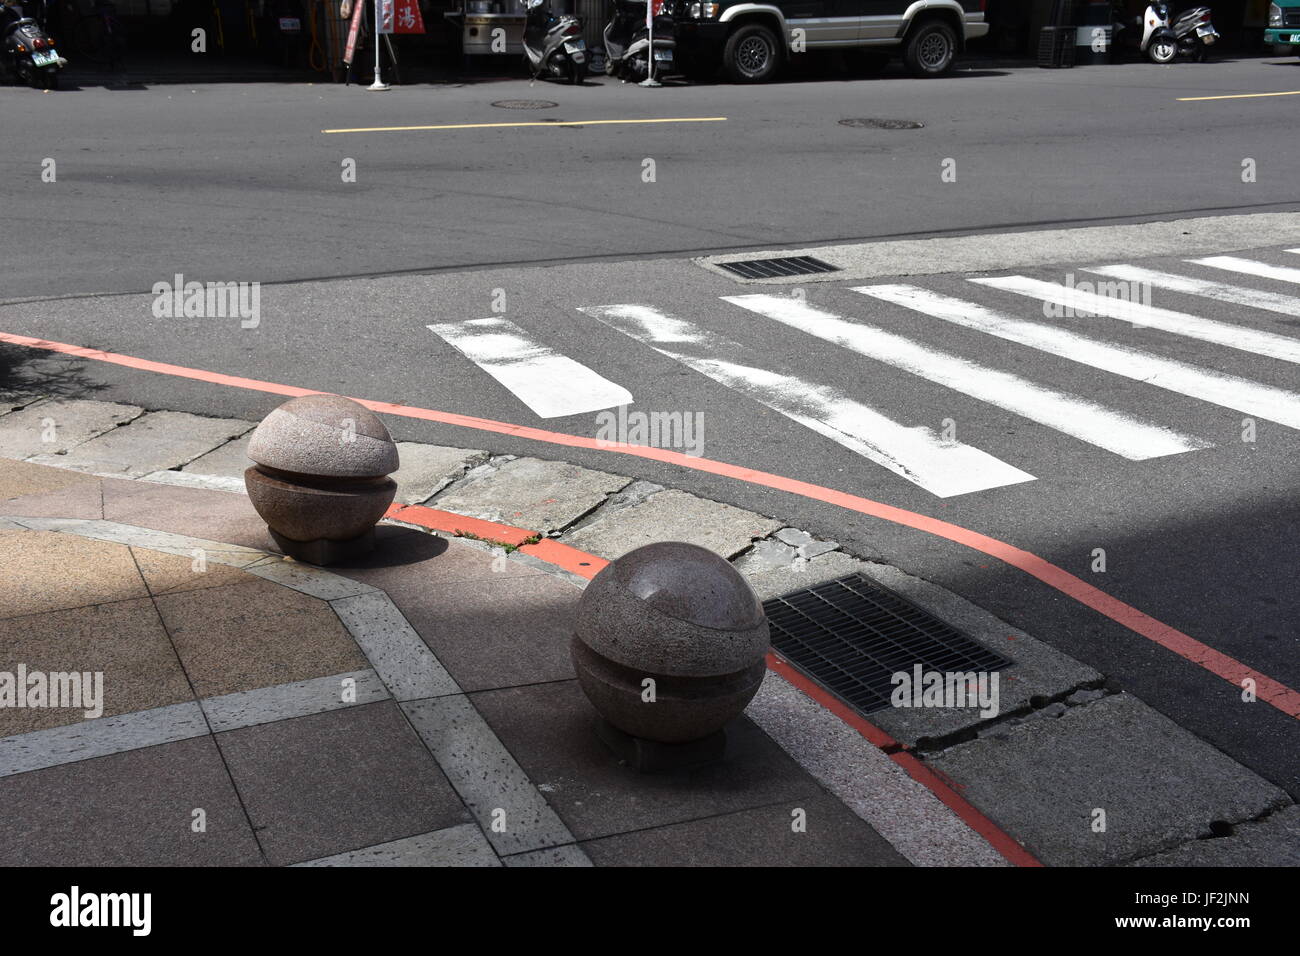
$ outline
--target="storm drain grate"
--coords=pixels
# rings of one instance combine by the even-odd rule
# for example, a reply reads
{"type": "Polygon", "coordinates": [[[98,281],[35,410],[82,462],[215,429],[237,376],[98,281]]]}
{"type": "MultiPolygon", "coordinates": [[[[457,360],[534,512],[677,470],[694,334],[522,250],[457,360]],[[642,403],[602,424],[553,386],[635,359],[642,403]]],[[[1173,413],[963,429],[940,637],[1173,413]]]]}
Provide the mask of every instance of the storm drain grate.
{"type": "Polygon", "coordinates": [[[552,101],[540,100],[515,99],[496,101],[491,103],[492,107],[507,109],[522,110],[547,109],[557,107],[558,103],[552,101]]]}
{"type": "Polygon", "coordinates": [[[749,279],[818,274],[839,271],[839,268],[814,257],[806,256],[736,261],[716,264],[721,268],[743,278],[749,279]]]}
{"type": "Polygon", "coordinates": [[[763,602],[775,651],[864,715],[890,707],[891,675],[899,671],[911,674],[918,663],[925,672],[993,672],[1011,666],[1011,661],[989,650],[923,610],[857,573],[763,602]]]}
{"type": "Polygon", "coordinates": [[[864,118],[850,118],[837,121],[840,125],[853,128],[883,129],[888,130],[918,129],[924,128],[924,124],[917,121],[898,119],[864,118]]]}

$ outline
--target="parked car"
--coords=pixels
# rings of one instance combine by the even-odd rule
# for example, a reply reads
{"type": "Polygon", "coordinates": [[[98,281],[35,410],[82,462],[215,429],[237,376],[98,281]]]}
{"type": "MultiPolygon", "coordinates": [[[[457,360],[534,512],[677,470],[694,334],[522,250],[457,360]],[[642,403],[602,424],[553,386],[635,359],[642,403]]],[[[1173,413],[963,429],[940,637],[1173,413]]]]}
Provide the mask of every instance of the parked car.
{"type": "Polygon", "coordinates": [[[1293,53],[1300,54],[1300,0],[1274,0],[1268,7],[1268,25],[1265,32],[1265,42],[1289,49],[1293,53]]]}
{"type": "Polygon", "coordinates": [[[897,51],[913,76],[936,76],[949,72],[968,40],[986,35],[989,26],[984,21],[985,0],[718,0],[711,2],[676,0],[674,15],[677,22],[679,54],[698,72],[721,66],[733,81],[745,83],[768,81],[792,52],[856,47],[885,57],[897,51]]]}

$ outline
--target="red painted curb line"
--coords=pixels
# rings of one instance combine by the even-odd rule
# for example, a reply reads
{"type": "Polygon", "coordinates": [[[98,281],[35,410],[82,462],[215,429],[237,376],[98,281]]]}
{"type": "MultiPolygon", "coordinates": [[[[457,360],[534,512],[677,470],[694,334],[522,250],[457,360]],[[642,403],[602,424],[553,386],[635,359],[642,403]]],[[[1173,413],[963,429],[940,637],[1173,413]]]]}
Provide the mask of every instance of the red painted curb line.
{"type": "MultiPolygon", "coordinates": [[[[1300,718],[1300,692],[1157,620],[1036,555],[989,536],[944,521],[879,502],[794,479],[663,449],[616,443],[480,418],[363,399],[353,399],[373,411],[437,422],[559,445],[632,455],[776,489],[834,505],[947,539],[1001,560],[1239,688],[1247,678],[1254,682],[1256,697],[1292,717],[1300,718]]],[[[206,371],[0,331],[0,341],[198,381],[297,397],[319,391],[206,371]]]]}

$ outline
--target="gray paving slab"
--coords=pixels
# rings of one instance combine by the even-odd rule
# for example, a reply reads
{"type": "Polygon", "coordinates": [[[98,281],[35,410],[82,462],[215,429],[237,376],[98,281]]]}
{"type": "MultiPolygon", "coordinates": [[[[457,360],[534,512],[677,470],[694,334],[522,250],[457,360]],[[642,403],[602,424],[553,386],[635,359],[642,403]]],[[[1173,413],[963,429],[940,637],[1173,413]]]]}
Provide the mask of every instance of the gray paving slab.
{"type": "Polygon", "coordinates": [[[370,585],[278,555],[270,555],[243,568],[249,573],[324,601],[332,601],[375,591],[370,585]]]}
{"type": "Polygon", "coordinates": [[[209,729],[197,702],[187,702],[148,710],[84,721],[74,724],[0,738],[0,778],[31,771],[186,739],[207,734],[209,729]]]}
{"type": "Polygon", "coordinates": [[[252,428],[254,423],[239,420],[212,418],[172,411],[156,411],[144,414],[127,425],[78,444],[65,455],[38,455],[33,460],[89,473],[139,477],[156,471],[177,468],[252,428]]]}
{"type": "Polygon", "coordinates": [[[470,701],[464,694],[402,704],[403,709],[498,853],[502,855],[573,843],[574,837],[470,701]]]}
{"type": "Polygon", "coordinates": [[[373,666],[393,697],[399,700],[412,700],[460,693],[460,688],[433,653],[387,595],[378,590],[332,601],[331,605],[373,666]]]}
{"type": "Polygon", "coordinates": [[[873,827],[913,864],[929,866],[1006,866],[1007,861],[924,786],[911,778],[906,771],[851,727],[776,674],[769,672],[745,713],[850,810],[873,827]]]}
{"type": "Polygon", "coordinates": [[[78,399],[59,399],[30,405],[0,417],[0,456],[21,459],[37,456],[51,456],[50,465],[64,465],[63,453],[136,419],[143,414],[143,409],[136,406],[78,399]]]}
{"type": "Polygon", "coordinates": [[[221,477],[171,470],[161,470],[141,476],[139,480],[153,483],[238,494],[246,494],[246,487],[242,478],[221,477]]]}
{"type": "Polygon", "coordinates": [[[596,715],[574,680],[478,693],[472,698],[488,723],[580,841],[808,797],[822,788],[752,722],[743,717],[729,725],[727,757],[719,764],[692,772],[642,774],[620,763],[594,734],[596,715]]]}
{"type": "Polygon", "coordinates": [[[581,845],[596,866],[659,866],[754,867],[793,866],[814,867],[907,866],[909,862],[875,831],[836,800],[819,792],[771,805],[585,842],[581,845]]]}
{"type": "Polygon", "coordinates": [[[736,558],[733,563],[762,601],[861,571],[868,563],[841,551],[832,551],[805,558],[800,556],[797,549],[779,540],[766,539],[755,543],[752,549],[736,558]]]}
{"type": "Polygon", "coordinates": [[[193,556],[196,551],[201,551],[208,562],[243,568],[271,557],[264,551],[237,545],[110,521],[44,518],[17,518],[18,522],[33,529],[59,531],[104,541],[108,541],[170,554],[193,556]]]}
{"type": "Polygon", "coordinates": [[[1300,867],[1300,805],[1293,804],[1275,812],[1259,822],[1244,823],[1236,827],[1231,835],[1219,838],[1192,840],[1174,849],[1135,861],[1129,865],[1146,867],[1300,867]]]}
{"type": "Polygon", "coordinates": [[[576,845],[568,845],[527,852],[504,857],[502,861],[506,867],[590,867],[594,865],[586,852],[576,845]]]}
{"type": "Polygon", "coordinates": [[[193,475],[232,479],[242,484],[244,471],[254,463],[246,455],[248,444],[251,438],[251,429],[257,423],[249,423],[250,432],[218,446],[194,459],[180,469],[181,473],[193,475]]]}
{"type": "Polygon", "coordinates": [[[630,478],[587,469],[563,462],[524,458],[498,460],[479,466],[430,502],[431,506],[457,513],[545,533],[560,530],[576,521],[630,482],[630,478]]]}
{"type": "Polygon", "coordinates": [[[294,865],[301,867],[498,867],[503,865],[476,823],[468,823],[440,830],[294,865]]]}
{"type": "Polygon", "coordinates": [[[483,463],[488,457],[487,451],[409,442],[397,442],[401,468],[392,476],[398,484],[397,501],[404,504],[421,504],[462,476],[471,468],[483,463]]]}
{"type": "Polygon", "coordinates": [[[672,489],[650,495],[641,503],[605,514],[599,513],[581,527],[562,537],[564,543],[607,559],[613,560],[640,546],[661,541],[683,541],[704,547],[728,559],[749,548],[755,539],[763,538],[780,528],[783,523],[755,513],[672,489]]]}
{"type": "Polygon", "coordinates": [[[84,867],[115,866],[234,866],[263,864],[258,844],[210,735],[0,779],[0,866],[84,867]]]}
{"type": "Polygon", "coordinates": [[[469,822],[469,813],[393,702],[381,702],[217,734],[217,739],[270,863],[287,864],[312,860],[469,822]]]}
{"type": "Polygon", "coordinates": [[[960,785],[964,797],[1022,841],[1031,852],[1048,865],[1112,865],[1174,847],[1210,833],[1213,821],[1240,822],[1291,802],[1283,792],[1130,695],[1116,694],[1082,706],[1067,708],[1060,718],[1046,717],[1011,726],[991,727],[977,739],[935,754],[928,763],[960,785]],[[1104,811],[1105,830],[1094,829],[1101,819],[1096,810],[1104,811]]]}
{"type": "Polygon", "coordinates": [[[387,689],[373,670],[361,670],[287,684],[260,688],[201,699],[200,704],[214,732],[220,732],[385,700],[390,696],[387,689]]]}

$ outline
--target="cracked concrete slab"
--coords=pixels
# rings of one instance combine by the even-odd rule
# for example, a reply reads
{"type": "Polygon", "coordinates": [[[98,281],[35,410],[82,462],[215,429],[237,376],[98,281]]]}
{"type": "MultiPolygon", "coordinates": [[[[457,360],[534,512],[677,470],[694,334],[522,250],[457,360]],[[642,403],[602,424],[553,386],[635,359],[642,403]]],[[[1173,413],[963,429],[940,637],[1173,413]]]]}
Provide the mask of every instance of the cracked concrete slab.
{"type": "Polygon", "coordinates": [[[587,469],[563,462],[526,458],[497,459],[476,468],[427,504],[459,514],[547,533],[566,528],[631,482],[630,478],[587,469]]]}
{"type": "Polygon", "coordinates": [[[640,546],[661,541],[682,541],[702,546],[728,559],[748,548],[755,539],[764,537],[781,527],[781,522],[732,506],[696,497],[683,491],[672,489],[649,495],[641,502],[606,513],[601,511],[582,527],[563,537],[564,543],[607,559],[613,560],[640,546]]]}
{"type": "Polygon", "coordinates": [[[398,484],[396,500],[403,504],[422,504],[466,473],[468,469],[481,463],[487,456],[487,451],[409,442],[397,442],[401,468],[392,476],[398,484]]]}
{"type": "Polygon", "coordinates": [[[926,763],[957,783],[963,796],[1023,842],[1044,864],[1062,866],[1114,865],[1210,835],[1213,821],[1242,822],[1291,803],[1285,793],[1130,695],[1116,694],[1083,706],[1068,708],[1060,718],[1039,719],[1001,728],[932,756],[926,763]]]}
{"type": "Polygon", "coordinates": [[[236,479],[242,484],[245,470],[254,464],[246,453],[251,436],[251,429],[256,423],[250,423],[250,433],[225,443],[198,457],[180,469],[181,473],[219,478],[236,479]]]}
{"type": "Polygon", "coordinates": [[[78,445],[63,456],[41,455],[34,461],[91,473],[141,477],[152,472],[177,468],[250,430],[255,423],[239,420],[212,418],[177,412],[160,411],[147,413],[124,427],[107,432],[78,445]]]}
{"type": "Polygon", "coordinates": [[[762,601],[852,574],[864,569],[868,563],[841,551],[830,551],[807,558],[801,558],[797,549],[779,540],[766,539],[755,543],[751,550],[743,554],[734,561],[734,566],[744,577],[762,601]]]}
{"type": "Polygon", "coordinates": [[[1259,821],[1241,824],[1227,837],[1191,841],[1171,850],[1135,861],[1128,865],[1139,867],[1209,867],[1232,866],[1246,867],[1277,866],[1300,867],[1300,805],[1293,804],[1259,821]]]}
{"type": "MultiPolygon", "coordinates": [[[[39,402],[0,417],[0,455],[22,460],[35,456],[62,456],[72,449],[136,419],[143,414],[143,409],[136,406],[88,400],[71,399],[39,402]]],[[[60,457],[47,464],[63,467],[71,467],[64,458],[60,457]]]]}

